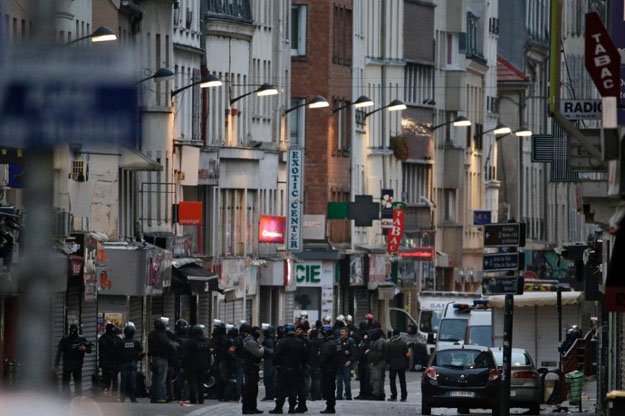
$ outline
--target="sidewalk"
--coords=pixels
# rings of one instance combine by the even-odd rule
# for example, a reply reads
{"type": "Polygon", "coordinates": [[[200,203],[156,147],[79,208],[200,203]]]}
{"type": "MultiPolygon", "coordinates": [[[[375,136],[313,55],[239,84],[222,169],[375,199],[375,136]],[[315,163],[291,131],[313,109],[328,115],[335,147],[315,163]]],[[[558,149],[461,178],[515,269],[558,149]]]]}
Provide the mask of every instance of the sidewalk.
{"type": "Polygon", "coordinates": [[[591,377],[586,377],[582,391],[581,410],[579,404],[575,405],[571,405],[568,400],[563,402],[559,405],[550,405],[542,404],[543,414],[555,414],[578,415],[598,415],[601,413],[596,409],[597,399],[597,382],[595,376],[591,377]]]}

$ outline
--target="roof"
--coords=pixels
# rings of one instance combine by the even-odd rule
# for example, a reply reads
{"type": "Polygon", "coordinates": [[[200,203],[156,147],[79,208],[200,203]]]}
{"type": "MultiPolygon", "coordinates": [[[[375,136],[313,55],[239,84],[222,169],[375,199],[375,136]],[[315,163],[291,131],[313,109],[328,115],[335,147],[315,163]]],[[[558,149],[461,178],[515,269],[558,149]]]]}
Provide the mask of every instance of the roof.
{"type": "Polygon", "coordinates": [[[529,76],[510,62],[500,55],[497,55],[497,82],[525,82],[529,81],[529,76]]]}
{"type": "MultiPolygon", "coordinates": [[[[517,307],[545,306],[556,306],[557,298],[557,292],[526,292],[522,295],[514,295],[514,306],[517,307]]],[[[562,305],[574,305],[579,303],[582,298],[582,292],[574,291],[569,291],[567,292],[561,292],[562,298],[562,305]]],[[[505,295],[488,296],[489,306],[495,308],[503,308],[505,299],[505,295]]]]}

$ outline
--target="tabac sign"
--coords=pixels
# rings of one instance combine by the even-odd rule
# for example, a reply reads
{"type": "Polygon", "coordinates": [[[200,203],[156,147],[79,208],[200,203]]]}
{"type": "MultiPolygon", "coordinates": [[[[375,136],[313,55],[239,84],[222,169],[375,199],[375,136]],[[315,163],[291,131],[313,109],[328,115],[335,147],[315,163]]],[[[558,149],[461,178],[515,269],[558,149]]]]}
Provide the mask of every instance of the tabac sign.
{"type": "Polygon", "coordinates": [[[599,16],[596,12],[586,13],[585,20],[586,31],[585,34],[585,66],[602,97],[619,97],[620,89],[620,56],[601,20],[599,16]]]}
{"type": "Polygon", "coordinates": [[[303,195],[303,160],[302,155],[303,153],[301,149],[289,149],[288,158],[287,183],[287,190],[288,194],[287,203],[286,251],[302,251],[302,239],[303,217],[302,213],[303,195]]]}
{"type": "Polygon", "coordinates": [[[404,210],[398,207],[393,212],[392,223],[392,227],[389,231],[387,238],[387,252],[392,254],[397,253],[402,240],[404,229],[404,223],[405,215],[404,210]]]}

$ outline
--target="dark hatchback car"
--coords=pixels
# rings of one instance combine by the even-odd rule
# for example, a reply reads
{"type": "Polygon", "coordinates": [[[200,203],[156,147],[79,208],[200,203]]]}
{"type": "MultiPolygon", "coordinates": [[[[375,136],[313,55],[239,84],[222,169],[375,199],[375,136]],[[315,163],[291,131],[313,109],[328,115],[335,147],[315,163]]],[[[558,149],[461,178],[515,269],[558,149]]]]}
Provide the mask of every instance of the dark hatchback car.
{"type": "Polygon", "coordinates": [[[499,413],[499,399],[501,377],[491,350],[487,347],[456,344],[441,346],[432,356],[428,367],[424,372],[421,385],[422,395],[422,415],[430,415],[433,407],[458,408],[458,413],[468,413],[473,408],[483,408],[492,409],[494,416],[499,413]]]}

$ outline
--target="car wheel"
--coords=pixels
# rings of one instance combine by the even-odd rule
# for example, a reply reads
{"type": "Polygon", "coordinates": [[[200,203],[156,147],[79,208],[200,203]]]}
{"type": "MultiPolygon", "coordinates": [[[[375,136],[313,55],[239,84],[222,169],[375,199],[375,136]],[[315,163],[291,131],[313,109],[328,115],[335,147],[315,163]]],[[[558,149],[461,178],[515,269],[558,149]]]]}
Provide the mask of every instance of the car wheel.
{"type": "Polygon", "coordinates": [[[529,409],[529,414],[532,415],[539,415],[540,413],[540,405],[538,404],[533,404],[529,409]]]}
{"type": "Polygon", "coordinates": [[[465,407],[459,407],[457,410],[458,414],[468,414],[470,413],[470,409],[465,407]]]}
{"type": "Polygon", "coordinates": [[[421,412],[422,415],[426,415],[427,416],[431,415],[432,408],[431,407],[431,406],[422,401],[421,412]]]}

